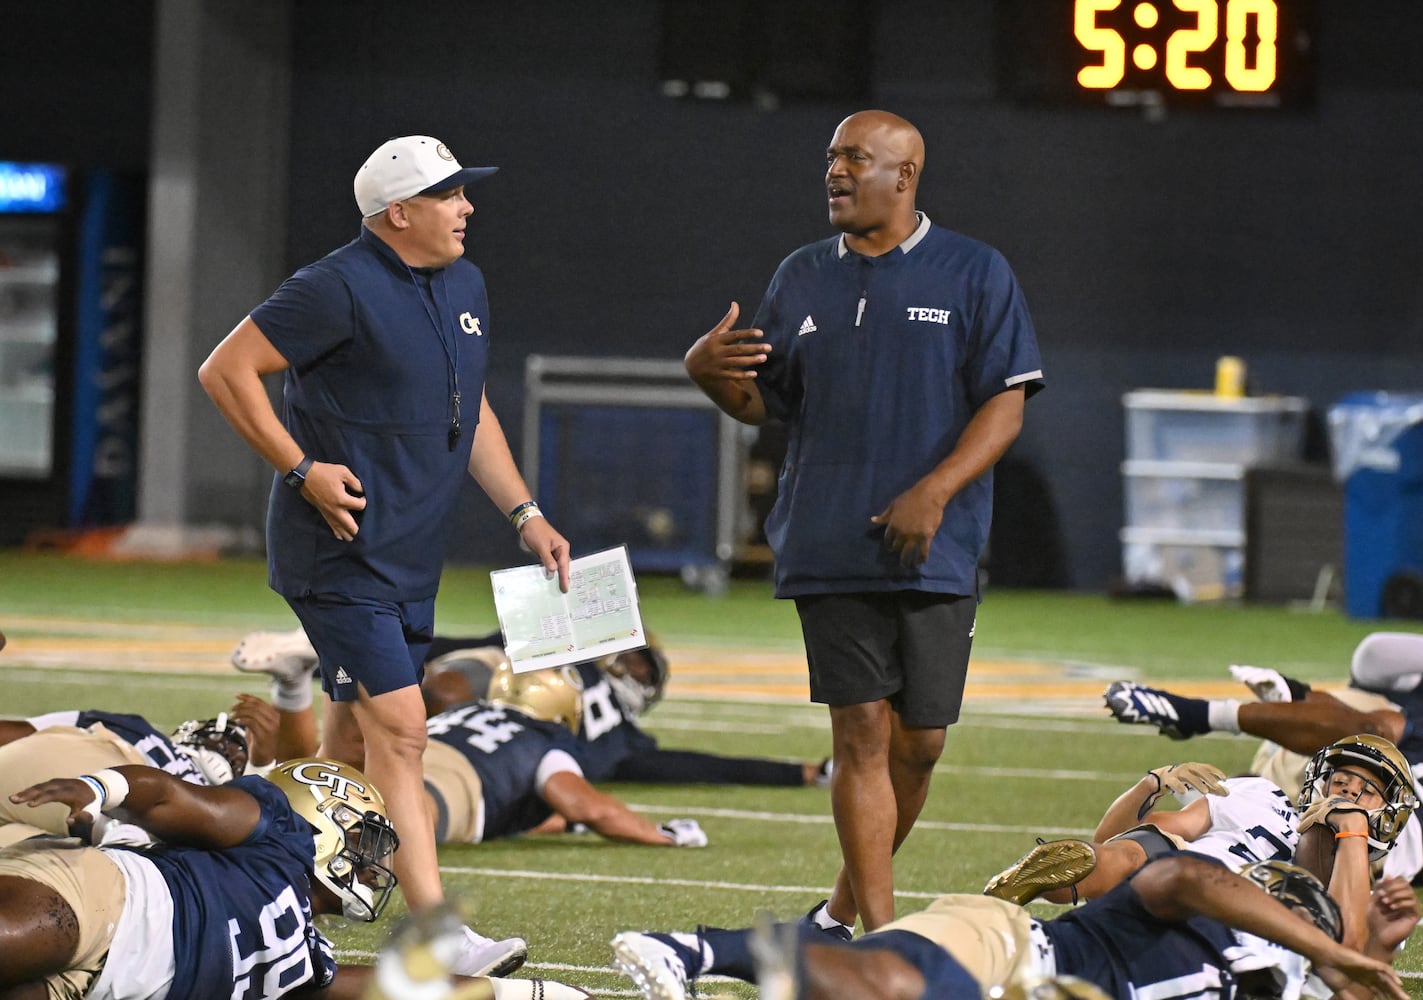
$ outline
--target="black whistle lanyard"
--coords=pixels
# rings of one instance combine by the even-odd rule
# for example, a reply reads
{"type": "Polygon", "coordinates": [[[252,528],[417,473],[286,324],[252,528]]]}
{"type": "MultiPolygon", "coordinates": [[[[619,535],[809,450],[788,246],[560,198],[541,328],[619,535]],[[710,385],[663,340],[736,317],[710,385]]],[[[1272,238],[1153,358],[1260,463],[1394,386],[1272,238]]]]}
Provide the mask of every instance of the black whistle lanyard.
{"type": "MultiPolygon", "coordinates": [[[[448,434],[448,449],[454,451],[461,433],[461,395],[459,385],[459,341],[457,336],[453,336],[453,345],[446,340],[443,325],[434,302],[434,287],[435,275],[430,273],[423,274],[425,280],[423,284],[414,269],[409,269],[424,309],[431,322],[448,364],[447,387],[450,393],[451,405],[451,416],[448,434]]],[[[441,292],[445,299],[446,313],[449,309],[447,286],[441,274],[441,292]]]]}

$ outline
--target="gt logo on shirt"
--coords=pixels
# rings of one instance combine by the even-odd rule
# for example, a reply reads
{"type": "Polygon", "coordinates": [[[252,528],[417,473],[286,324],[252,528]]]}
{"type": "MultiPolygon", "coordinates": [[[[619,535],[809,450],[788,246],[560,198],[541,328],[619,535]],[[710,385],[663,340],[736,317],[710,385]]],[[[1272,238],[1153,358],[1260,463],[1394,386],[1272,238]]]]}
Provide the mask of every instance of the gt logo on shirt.
{"type": "Polygon", "coordinates": [[[917,307],[907,307],[908,321],[930,322],[948,325],[951,314],[951,310],[935,308],[917,307]]]}
{"type": "Polygon", "coordinates": [[[479,318],[466,311],[460,315],[459,320],[461,327],[466,334],[473,334],[482,336],[482,332],[479,318]]]}

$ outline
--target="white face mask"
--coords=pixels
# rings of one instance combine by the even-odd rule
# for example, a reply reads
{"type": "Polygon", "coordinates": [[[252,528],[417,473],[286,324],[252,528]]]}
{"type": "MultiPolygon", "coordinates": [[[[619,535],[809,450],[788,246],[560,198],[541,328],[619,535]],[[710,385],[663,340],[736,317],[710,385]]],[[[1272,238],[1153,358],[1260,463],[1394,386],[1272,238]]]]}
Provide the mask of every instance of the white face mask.
{"type": "Polygon", "coordinates": [[[209,785],[218,785],[227,783],[235,777],[230,763],[220,754],[215,751],[187,745],[176,745],[175,749],[190,760],[207,781],[209,785]]]}
{"type": "Polygon", "coordinates": [[[643,686],[628,676],[605,672],[605,676],[614,692],[619,702],[628,713],[634,716],[641,716],[646,709],[647,705],[646,693],[643,686]]]}

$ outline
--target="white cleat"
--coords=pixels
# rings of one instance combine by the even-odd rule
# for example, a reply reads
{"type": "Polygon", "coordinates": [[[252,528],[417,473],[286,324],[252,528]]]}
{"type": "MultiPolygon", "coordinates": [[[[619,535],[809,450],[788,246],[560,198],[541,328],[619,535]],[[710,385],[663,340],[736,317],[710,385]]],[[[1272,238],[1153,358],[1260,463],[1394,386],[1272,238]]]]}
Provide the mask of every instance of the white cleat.
{"type": "Polygon", "coordinates": [[[672,947],[652,935],[634,932],[620,932],[611,941],[616,967],[631,979],[641,992],[644,1000],[686,1000],[688,995],[686,967],[672,947]]]}
{"type": "Polygon", "coordinates": [[[1265,702],[1290,702],[1292,698],[1288,685],[1282,675],[1277,670],[1246,665],[1230,665],[1229,669],[1232,676],[1249,688],[1258,700],[1265,702]]]}
{"type": "Polygon", "coordinates": [[[462,928],[464,939],[458,953],[448,959],[448,970],[455,975],[501,977],[513,972],[523,966],[528,954],[527,943],[520,937],[498,940],[484,937],[466,926],[462,928]]]}
{"type": "Polygon", "coordinates": [[[236,669],[243,672],[269,674],[279,681],[294,682],[310,676],[318,667],[318,657],[303,628],[288,632],[255,631],[247,634],[234,649],[231,655],[231,662],[236,669]]]}

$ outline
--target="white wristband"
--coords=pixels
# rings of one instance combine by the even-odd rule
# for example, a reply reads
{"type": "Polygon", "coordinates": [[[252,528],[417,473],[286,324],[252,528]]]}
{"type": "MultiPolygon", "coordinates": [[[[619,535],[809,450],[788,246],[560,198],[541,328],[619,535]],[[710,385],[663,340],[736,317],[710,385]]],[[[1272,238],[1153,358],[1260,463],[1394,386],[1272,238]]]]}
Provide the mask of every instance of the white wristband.
{"type": "Polygon", "coordinates": [[[122,774],[111,768],[106,768],[94,773],[91,777],[100,783],[104,789],[105,793],[102,810],[106,812],[121,806],[126,799],[130,791],[129,783],[122,774]]]}
{"type": "Polygon", "coordinates": [[[90,775],[80,775],[76,777],[93,791],[93,799],[80,811],[88,814],[93,821],[97,821],[102,813],[102,808],[106,798],[106,792],[104,786],[94,777],[90,775]]]}
{"type": "Polygon", "coordinates": [[[543,517],[542,512],[536,507],[530,507],[520,512],[513,521],[513,525],[516,532],[521,534],[523,527],[531,520],[536,517],[543,517]]]}

